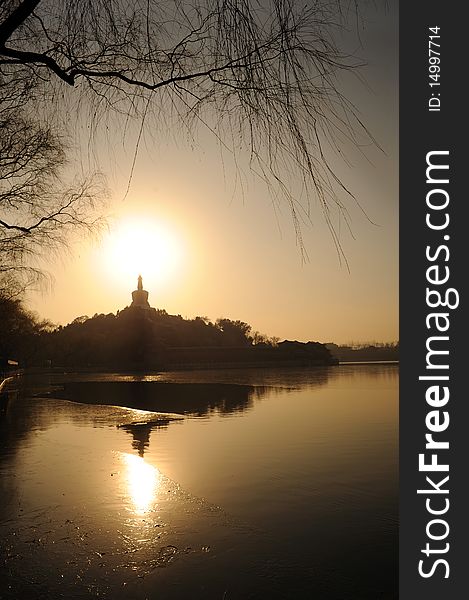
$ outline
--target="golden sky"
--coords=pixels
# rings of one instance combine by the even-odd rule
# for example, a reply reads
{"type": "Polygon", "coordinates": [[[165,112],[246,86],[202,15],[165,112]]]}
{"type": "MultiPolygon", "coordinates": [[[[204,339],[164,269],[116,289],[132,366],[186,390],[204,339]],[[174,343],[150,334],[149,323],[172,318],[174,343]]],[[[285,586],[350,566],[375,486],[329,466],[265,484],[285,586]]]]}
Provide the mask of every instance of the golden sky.
{"type": "Polygon", "coordinates": [[[214,137],[203,131],[196,146],[181,136],[157,132],[142,139],[129,193],[124,199],[136,142],[131,130],[124,145],[119,141],[99,145],[101,166],[107,176],[111,193],[109,230],[98,240],[81,240],[64,259],[51,259],[47,267],[55,280],[51,292],[30,293],[29,306],[43,317],[64,325],[78,316],[114,312],[130,304],[132,290],[136,288],[138,273],[142,274],[151,305],[185,317],[206,316],[214,320],[220,316],[246,321],[257,331],[281,338],[327,342],[391,341],[398,339],[398,158],[397,11],[392,8],[385,15],[374,11],[361,35],[363,47],[353,49],[369,63],[362,73],[367,84],[352,76],[343,85],[383,150],[371,146],[348,152],[349,164],[337,162],[337,169],[345,184],[352,189],[369,218],[352,201],[348,201],[353,237],[344,227],[340,234],[350,271],[338,259],[330,233],[313,197],[311,201],[313,225],[304,225],[303,235],[308,261],[302,263],[288,206],[275,209],[265,185],[247,172],[237,173],[225,156],[223,161],[214,137]]]}

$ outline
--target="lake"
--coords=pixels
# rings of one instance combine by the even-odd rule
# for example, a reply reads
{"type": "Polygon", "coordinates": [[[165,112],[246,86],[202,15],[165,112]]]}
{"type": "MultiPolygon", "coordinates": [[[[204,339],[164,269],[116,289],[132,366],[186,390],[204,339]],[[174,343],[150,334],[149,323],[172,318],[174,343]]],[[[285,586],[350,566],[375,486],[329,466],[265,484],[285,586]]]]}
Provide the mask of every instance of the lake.
{"type": "Polygon", "coordinates": [[[178,599],[256,599],[381,600],[397,598],[398,484],[398,365],[388,364],[354,364],[326,368],[201,371],[142,375],[98,374],[38,375],[26,377],[20,393],[10,398],[6,413],[0,416],[1,453],[0,458],[0,598],[41,598],[178,599]]]}

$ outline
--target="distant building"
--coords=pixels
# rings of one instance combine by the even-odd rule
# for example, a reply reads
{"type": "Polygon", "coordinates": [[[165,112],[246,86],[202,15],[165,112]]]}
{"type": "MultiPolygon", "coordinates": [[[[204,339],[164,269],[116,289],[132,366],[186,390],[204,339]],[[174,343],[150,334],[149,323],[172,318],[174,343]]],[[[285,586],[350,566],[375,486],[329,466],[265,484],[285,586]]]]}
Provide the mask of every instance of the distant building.
{"type": "Polygon", "coordinates": [[[132,291],[132,301],[131,306],[132,308],[147,309],[151,308],[148,301],[149,292],[143,289],[142,277],[140,274],[138,277],[138,281],[137,290],[132,291]]]}

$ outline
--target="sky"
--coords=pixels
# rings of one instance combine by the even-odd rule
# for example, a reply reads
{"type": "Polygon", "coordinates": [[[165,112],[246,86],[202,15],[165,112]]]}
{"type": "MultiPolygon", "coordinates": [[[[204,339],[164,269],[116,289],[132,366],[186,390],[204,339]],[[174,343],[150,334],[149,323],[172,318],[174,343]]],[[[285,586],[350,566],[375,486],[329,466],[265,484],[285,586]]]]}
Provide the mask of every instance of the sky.
{"type": "Polygon", "coordinates": [[[348,163],[337,162],[336,168],[345,185],[352,189],[365,213],[352,201],[347,202],[353,236],[345,228],[339,235],[349,267],[339,260],[329,229],[313,197],[313,225],[305,225],[302,231],[307,260],[302,260],[288,206],[274,207],[266,186],[247,171],[238,174],[229,162],[223,161],[216,141],[209,132],[202,132],[195,145],[184,137],[155,133],[142,139],[129,190],[126,194],[135,148],[135,133],[100,146],[100,165],[107,177],[111,194],[108,207],[109,227],[99,238],[79,240],[64,257],[51,257],[46,266],[54,281],[51,290],[29,293],[28,307],[54,323],[65,324],[80,316],[114,312],[129,305],[140,273],[151,305],[188,318],[202,315],[214,320],[222,316],[248,322],[254,330],[283,339],[342,343],[375,341],[382,342],[398,340],[398,158],[397,7],[369,8],[361,35],[361,45],[353,48],[368,64],[361,70],[362,80],[352,76],[343,81],[343,91],[352,100],[380,147],[368,145],[360,152],[348,149],[348,163]]]}

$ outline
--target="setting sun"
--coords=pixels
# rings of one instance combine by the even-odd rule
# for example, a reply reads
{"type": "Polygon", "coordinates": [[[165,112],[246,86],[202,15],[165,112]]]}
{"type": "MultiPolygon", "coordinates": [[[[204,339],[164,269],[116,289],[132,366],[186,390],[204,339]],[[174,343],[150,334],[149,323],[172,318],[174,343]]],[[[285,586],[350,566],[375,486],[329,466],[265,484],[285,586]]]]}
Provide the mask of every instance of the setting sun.
{"type": "Polygon", "coordinates": [[[105,243],[104,256],[107,268],[119,278],[123,278],[129,281],[134,279],[139,273],[146,279],[161,283],[175,274],[180,265],[182,251],[181,243],[169,229],[161,224],[140,218],[122,221],[112,228],[105,243]]]}

